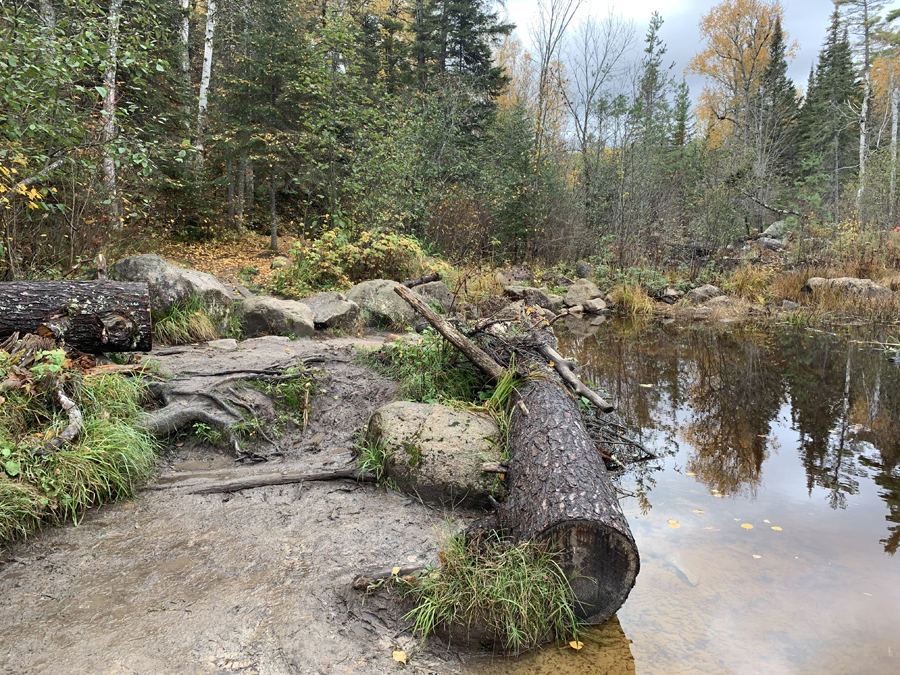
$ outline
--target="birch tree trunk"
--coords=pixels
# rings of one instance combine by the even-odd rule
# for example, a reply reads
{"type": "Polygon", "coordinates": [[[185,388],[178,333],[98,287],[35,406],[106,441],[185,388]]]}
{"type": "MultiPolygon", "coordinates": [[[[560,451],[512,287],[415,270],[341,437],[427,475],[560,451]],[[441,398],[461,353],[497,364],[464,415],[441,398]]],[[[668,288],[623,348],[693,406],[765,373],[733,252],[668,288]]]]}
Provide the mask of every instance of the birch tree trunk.
{"type": "Polygon", "coordinates": [[[57,23],[56,21],[55,8],[54,8],[51,0],[41,0],[39,9],[41,21],[43,22],[46,27],[52,30],[56,28],[57,23]]]}
{"type": "MultiPolygon", "coordinates": [[[[190,28],[190,0],[179,0],[180,11],[181,15],[180,30],[181,71],[185,86],[185,89],[189,97],[192,87],[190,75],[190,57],[189,50],[190,28]]],[[[189,129],[190,105],[187,98],[185,105],[185,120],[189,129]]]]}
{"type": "Polygon", "coordinates": [[[238,232],[242,234],[244,230],[244,210],[245,188],[247,177],[247,167],[246,154],[242,151],[238,166],[237,189],[236,218],[236,224],[238,232]]]}
{"type": "Polygon", "coordinates": [[[116,136],[117,128],[115,119],[117,90],[116,82],[117,68],[118,35],[122,4],[122,0],[110,0],[108,19],[108,50],[107,63],[104,73],[104,87],[105,91],[102,109],[104,123],[101,131],[100,140],[103,147],[103,160],[102,165],[104,181],[109,201],[108,215],[112,229],[117,230],[122,229],[122,219],[121,206],[117,189],[116,165],[111,143],[116,136]]]}
{"type": "Polygon", "coordinates": [[[270,174],[270,187],[269,191],[270,195],[270,232],[271,236],[270,243],[270,248],[275,251],[278,250],[277,227],[276,205],[275,188],[275,172],[274,168],[270,174]]]}
{"type": "Polygon", "coordinates": [[[857,216],[862,226],[864,220],[863,211],[863,200],[865,191],[866,179],[866,170],[868,135],[868,109],[871,92],[870,74],[867,62],[865,65],[863,95],[860,116],[859,159],[859,184],[856,199],[856,204],[857,216]]]}
{"type": "Polygon", "coordinates": [[[204,53],[199,93],[197,136],[196,147],[199,155],[198,159],[202,162],[205,143],[205,135],[208,119],[208,95],[213,55],[214,36],[216,21],[217,5],[216,0],[208,0],[207,14],[204,47],[204,53]]]}
{"type": "Polygon", "coordinates": [[[897,147],[898,125],[898,108],[900,108],[900,87],[897,86],[894,73],[892,73],[890,82],[891,102],[891,138],[890,155],[891,159],[890,188],[889,215],[889,222],[893,224],[894,218],[896,191],[897,167],[897,147]]]}
{"type": "Polygon", "coordinates": [[[226,195],[227,207],[227,222],[229,229],[235,229],[235,199],[234,178],[232,154],[229,150],[226,161],[226,171],[227,191],[226,195]]]}

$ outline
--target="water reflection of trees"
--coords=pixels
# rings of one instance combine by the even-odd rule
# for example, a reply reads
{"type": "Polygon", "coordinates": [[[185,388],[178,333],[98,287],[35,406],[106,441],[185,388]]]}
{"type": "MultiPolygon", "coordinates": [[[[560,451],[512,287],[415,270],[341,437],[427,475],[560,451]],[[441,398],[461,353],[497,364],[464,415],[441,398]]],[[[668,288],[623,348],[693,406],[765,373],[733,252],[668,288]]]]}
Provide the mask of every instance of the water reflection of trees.
{"type": "Polygon", "coordinates": [[[727,332],[695,327],[679,330],[657,327],[634,336],[606,329],[595,339],[565,342],[565,348],[582,362],[586,375],[606,389],[614,398],[626,422],[640,429],[644,441],[658,453],[675,454],[682,439],[693,447],[686,467],[710,488],[730,495],[743,491],[755,495],[773,439],[771,428],[785,402],[789,400],[792,425],[799,435],[798,453],[807,475],[807,489],[826,488],[831,508],[846,508],[848,495],[858,494],[861,476],[872,475],[888,508],[889,535],[882,543],[891,555],[900,547],[900,390],[900,374],[877,350],[857,346],[835,336],[808,332],[763,335],[740,330],[727,332]]]}

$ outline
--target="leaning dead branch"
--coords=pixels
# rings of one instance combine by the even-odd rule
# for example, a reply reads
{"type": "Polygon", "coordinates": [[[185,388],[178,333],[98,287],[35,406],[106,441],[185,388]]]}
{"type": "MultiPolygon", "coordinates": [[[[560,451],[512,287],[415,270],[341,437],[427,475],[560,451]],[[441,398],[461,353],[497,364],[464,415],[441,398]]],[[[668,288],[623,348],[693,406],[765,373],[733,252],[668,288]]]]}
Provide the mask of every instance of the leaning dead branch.
{"type": "Polygon", "coordinates": [[[207,494],[230,493],[262,487],[294,484],[307,482],[345,480],[353,480],[359,482],[372,482],[376,478],[371,474],[361,473],[356,469],[345,469],[328,472],[305,474],[297,474],[287,473],[256,476],[218,483],[200,486],[186,492],[189,494],[207,494]]]}

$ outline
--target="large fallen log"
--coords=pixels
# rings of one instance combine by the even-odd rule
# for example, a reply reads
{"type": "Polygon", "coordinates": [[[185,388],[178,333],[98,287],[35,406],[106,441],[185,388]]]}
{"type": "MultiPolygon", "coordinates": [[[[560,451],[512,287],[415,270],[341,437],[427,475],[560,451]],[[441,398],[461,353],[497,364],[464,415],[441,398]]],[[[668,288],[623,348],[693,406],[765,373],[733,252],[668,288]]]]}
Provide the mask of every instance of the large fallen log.
{"type": "MultiPolygon", "coordinates": [[[[584,424],[576,401],[550,367],[541,367],[518,388],[513,398],[508,440],[510,453],[508,480],[509,495],[489,521],[516,541],[534,540],[547,543],[560,553],[559,562],[573,589],[576,615],[587,624],[601,623],[612,617],[628,596],[640,568],[639,554],[602,457],[584,424]]],[[[395,290],[492,379],[496,379],[503,369],[482,350],[432,312],[423,310],[408,291],[401,287],[395,290]]],[[[600,398],[602,409],[612,407],[600,398]]]]}
{"type": "Polygon", "coordinates": [[[74,281],[58,281],[10,282],[0,283],[0,340],[16,332],[50,336],[86,353],[137,351],[150,351],[152,344],[149,294],[147,284],[142,282],[74,281]]]}

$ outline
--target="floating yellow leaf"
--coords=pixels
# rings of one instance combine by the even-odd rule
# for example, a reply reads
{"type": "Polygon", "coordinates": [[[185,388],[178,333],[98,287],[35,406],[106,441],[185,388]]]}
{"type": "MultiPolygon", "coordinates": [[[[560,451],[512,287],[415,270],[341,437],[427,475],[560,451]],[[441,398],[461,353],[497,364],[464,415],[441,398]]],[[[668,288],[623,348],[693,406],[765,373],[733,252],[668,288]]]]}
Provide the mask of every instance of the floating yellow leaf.
{"type": "Polygon", "coordinates": [[[701,510],[693,510],[693,513],[697,514],[701,514],[705,512],[701,510]]]}
{"type": "Polygon", "coordinates": [[[687,472],[686,475],[689,476],[696,476],[696,474],[692,472],[687,472]]]}
{"type": "Polygon", "coordinates": [[[668,520],[668,524],[670,528],[677,529],[681,527],[680,523],[676,520],[668,520]]]}
{"type": "Polygon", "coordinates": [[[767,519],[763,519],[765,520],[763,522],[768,524],[771,522],[767,519]]]}
{"type": "Polygon", "coordinates": [[[647,388],[651,388],[654,386],[651,384],[639,384],[640,387],[647,388]]]}
{"type": "Polygon", "coordinates": [[[407,664],[407,656],[405,652],[406,651],[398,650],[397,651],[393,651],[392,656],[394,660],[400,663],[407,664]]]}
{"type": "Polygon", "coordinates": [[[782,528],[778,526],[772,526],[771,529],[777,531],[782,531],[782,528]]]}
{"type": "Polygon", "coordinates": [[[760,559],[762,556],[754,554],[753,553],[753,558],[756,559],[760,559]]]}
{"type": "Polygon", "coordinates": [[[742,528],[747,529],[753,529],[753,525],[748,523],[743,523],[741,526],[742,528]]]}
{"type": "Polygon", "coordinates": [[[715,528],[710,526],[703,528],[706,530],[713,530],[717,528],[715,528]]]}
{"type": "Polygon", "coordinates": [[[580,650],[583,646],[582,642],[575,640],[577,641],[570,641],[569,644],[570,647],[576,650],[580,650]]]}
{"type": "Polygon", "coordinates": [[[398,575],[401,570],[401,567],[397,566],[392,568],[392,575],[394,576],[398,575]]]}

